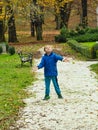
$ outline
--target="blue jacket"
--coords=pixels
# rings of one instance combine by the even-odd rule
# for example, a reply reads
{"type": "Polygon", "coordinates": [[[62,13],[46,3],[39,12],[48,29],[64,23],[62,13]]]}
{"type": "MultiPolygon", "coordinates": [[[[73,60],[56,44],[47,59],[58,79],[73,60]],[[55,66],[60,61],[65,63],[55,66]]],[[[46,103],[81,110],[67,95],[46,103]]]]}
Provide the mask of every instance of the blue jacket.
{"type": "Polygon", "coordinates": [[[44,75],[47,76],[57,76],[58,75],[57,66],[57,62],[58,60],[62,61],[63,59],[63,57],[59,55],[57,55],[57,54],[53,52],[49,55],[45,54],[44,55],[41,60],[40,64],[37,66],[38,68],[39,69],[44,67],[44,75]]]}

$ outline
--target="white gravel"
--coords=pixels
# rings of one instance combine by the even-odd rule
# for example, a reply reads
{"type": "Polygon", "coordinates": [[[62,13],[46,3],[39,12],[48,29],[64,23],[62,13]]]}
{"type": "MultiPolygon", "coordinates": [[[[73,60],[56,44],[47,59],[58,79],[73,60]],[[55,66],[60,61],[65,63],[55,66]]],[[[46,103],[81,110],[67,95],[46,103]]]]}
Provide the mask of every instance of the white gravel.
{"type": "MultiPolygon", "coordinates": [[[[26,105],[24,109],[20,111],[20,117],[18,121],[16,122],[16,126],[9,129],[14,130],[43,130],[98,130],[98,81],[96,78],[96,74],[90,71],[89,67],[88,66],[96,62],[78,61],[73,61],[76,63],[70,62],[64,63],[66,62],[58,62],[58,69],[59,73],[58,78],[59,84],[64,98],[59,100],[55,92],[52,83],[51,86],[51,96],[50,100],[46,101],[42,100],[44,96],[44,84],[43,69],[39,70],[36,72],[36,76],[38,79],[33,85],[28,87],[26,90],[32,94],[30,98],[24,99],[24,101],[26,105]]],[[[38,62],[39,64],[39,60],[35,60],[36,65],[38,62]]]]}

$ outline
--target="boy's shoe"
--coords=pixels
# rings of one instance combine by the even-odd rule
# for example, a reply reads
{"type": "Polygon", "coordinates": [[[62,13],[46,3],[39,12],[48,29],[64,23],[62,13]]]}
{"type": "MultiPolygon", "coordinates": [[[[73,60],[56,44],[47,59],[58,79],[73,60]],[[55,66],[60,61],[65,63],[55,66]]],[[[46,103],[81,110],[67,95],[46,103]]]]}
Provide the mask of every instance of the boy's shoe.
{"type": "Polygon", "coordinates": [[[50,98],[50,96],[46,95],[43,100],[49,100],[50,98]]]}
{"type": "Polygon", "coordinates": [[[58,94],[58,98],[60,99],[64,99],[63,98],[61,94],[58,94]]]}

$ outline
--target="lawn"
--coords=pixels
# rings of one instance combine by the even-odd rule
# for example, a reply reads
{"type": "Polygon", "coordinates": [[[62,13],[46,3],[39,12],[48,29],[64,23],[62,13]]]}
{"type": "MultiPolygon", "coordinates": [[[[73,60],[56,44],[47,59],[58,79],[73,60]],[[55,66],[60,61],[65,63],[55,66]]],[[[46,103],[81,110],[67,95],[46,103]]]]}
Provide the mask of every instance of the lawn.
{"type": "MultiPolygon", "coordinates": [[[[92,71],[93,71],[98,75],[98,63],[96,64],[92,64],[90,67],[92,71]]],[[[98,78],[98,76],[96,77],[98,78]]]]}
{"type": "MultiPolygon", "coordinates": [[[[91,48],[97,43],[95,42],[86,42],[82,43],[79,43],[81,46],[91,48]]],[[[92,72],[93,70],[98,76],[98,62],[97,64],[92,64],[90,67],[92,72]]],[[[81,56],[80,57],[81,59],[81,56]]]]}
{"type": "Polygon", "coordinates": [[[19,110],[19,108],[24,106],[24,104],[22,100],[24,98],[29,95],[23,90],[29,85],[31,85],[31,84],[34,80],[34,74],[31,73],[31,67],[29,67],[29,64],[27,64],[22,67],[20,67],[20,62],[19,58],[17,54],[11,56],[8,54],[3,54],[1,55],[0,56],[0,130],[6,129],[10,127],[8,126],[11,125],[15,119],[19,110]]]}
{"type": "Polygon", "coordinates": [[[82,43],[79,43],[81,46],[90,48],[96,44],[96,42],[86,42],[82,43]]]}

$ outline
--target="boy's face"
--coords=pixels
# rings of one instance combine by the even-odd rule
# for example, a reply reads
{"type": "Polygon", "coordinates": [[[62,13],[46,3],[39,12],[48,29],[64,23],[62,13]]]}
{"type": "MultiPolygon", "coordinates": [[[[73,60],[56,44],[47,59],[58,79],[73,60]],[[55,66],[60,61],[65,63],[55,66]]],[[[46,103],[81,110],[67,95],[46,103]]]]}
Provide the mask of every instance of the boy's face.
{"type": "Polygon", "coordinates": [[[48,54],[50,54],[53,50],[52,46],[47,45],[47,46],[44,47],[44,51],[48,54]]]}

